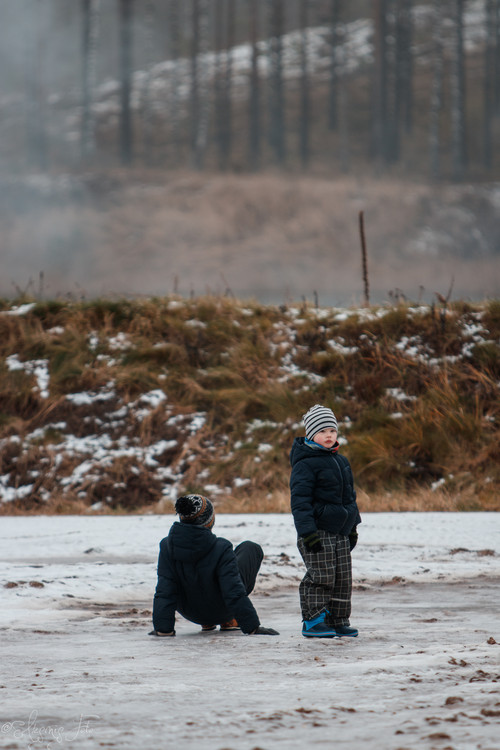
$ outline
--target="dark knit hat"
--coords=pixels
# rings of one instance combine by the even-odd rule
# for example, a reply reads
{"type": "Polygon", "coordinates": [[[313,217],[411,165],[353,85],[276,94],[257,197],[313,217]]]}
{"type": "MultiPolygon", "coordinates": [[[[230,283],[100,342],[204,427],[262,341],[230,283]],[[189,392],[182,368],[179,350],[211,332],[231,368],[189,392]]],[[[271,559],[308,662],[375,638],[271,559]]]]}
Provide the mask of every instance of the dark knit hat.
{"type": "Polygon", "coordinates": [[[176,512],[179,516],[181,522],[188,524],[210,528],[213,526],[215,520],[214,515],[214,509],[210,500],[203,496],[195,494],[190,494],[178,498],[175,504],[175,508],[176,512]]]}
{"type": "Polygon", "coordinates": [[[316,404],[307,411],[303,416],[307,439],[312,440],[316,434],[320,431],[328,428],[332,428],[338,430],[337,420],[333,412],[330,408],[317,404],[316,404]]]}

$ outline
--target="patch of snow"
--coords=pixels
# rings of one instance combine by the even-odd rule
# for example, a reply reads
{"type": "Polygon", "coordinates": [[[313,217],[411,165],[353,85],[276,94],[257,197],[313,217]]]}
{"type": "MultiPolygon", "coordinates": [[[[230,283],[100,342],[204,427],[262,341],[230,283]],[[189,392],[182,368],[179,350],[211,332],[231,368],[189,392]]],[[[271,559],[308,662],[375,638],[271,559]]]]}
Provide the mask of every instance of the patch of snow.
{"type": "Polygon", "coordinates": [[[132,344],[128,335],[124,332],[120,332],[113,336],[108,338],[108,345],[111,350],[116,351],[124,351],[131,348],[132,344]]]}
{"type": "Polygon", "coordinates": [[[287,382],[290,378],[297,377],[303,378],[314,384],[318,384],[323,382],[325,378],[323,376],[303,370],[293,361],[293,352],[287,352],[281,362],[280,369],[284,374],[277,378],[277,382],[287,382]]]}
{"type": "Polygon", "coordinates": [[[190,434],[194,434],[203,428],[206,423],[206,413],[202,412],[194,414],[188,427],[190,434]]]}
{"type": "Polygon", "coordinates": [[[26,372],[27,374],[34,375],[37,381],[37,387],[42,398],[48,398],[49,394],[49,386],[50,378],[48,368],[48,360],[34,360],[23,362],[20,361],[18,355],[14,354],[7,357],[5,361],[9,371],[14,371],[21,370],[26,372]]]}
{"type": "Polygon", "coordinates": [[[267,453],[273,450],[273,446],[271,444],[267,443],[262,443],[257,447],[257,451],[260,453],[267,453]]]}
{"type": "Polygon", "coordinates": [[[280,428],[283,426],[278,423],[270,420],[255,419],[248,423],[246,430],[247,434],[260,429],[269,427],[272,428],[280,428]]]}
{"type": "Polygon", "coordinates": [[[192,328],[200,328],[202,329],[207,327],[206,323],[197,319],[191,319],[186,321],[185,320],[185,325],[192,328]]]}
{"type": "Polygon", "coordinates": [[[28,496],[32,493],[34,484],[22,485],[18,487],[13,487],[8,484],[11,475],[4,475],[0,477],[0,501],[8,503],[17,500],[22,499],[28,496]]]}
{"type": "Polygon", "coordinates": [[[66,395],[66,399],[76,406],[89,405],[97,402],[111,400],[117,397],[114,389],[114,383],[110,382],[102,389],[97,392],[91,392],[93,391],[75,393],[66,395]]]}
{"type": "Polygon", "coordinates": [[[392,398],[399,401],[416,401],[418,397],[414,396],[410,396],[405,393],[402,389],[398,388],[386,388],[386,394],[392,398]]]}
{"type": "Polygon", "coordinates": [[[5,360],[5,362],[9,371],[25,370],[25,363],[21,362],[17,354],[9,355],[5,360]]]}
{"type": "Polygon", "coordinates": [[[22,305],[12,307],[10,310],[2,311],[2,314],[6,315],[15,316],[23,316],[28,313],[35,307],[36,303],[27,303],[22,305]]]}
{"type": "Polygon", "coordinates": [[[345,356],[356,353],[358,351],[358,347],[354,346],[354,347],[345,346],[345,345],[333,339],[327,341],[328,346],[333,350],[343,356],[345,356]]]}
{"type": "Polygon", "coordinates": [[[185,307],[185,302],[180,300],[170,300],[167,305],[167,309],[169,310],[173,310],[184,309],[185,307]]]}
{"type": "Polygon", "coordinates": [[[413,306],[408,308],[407,311],[408,314],[413,316],[422,315],[426,315],[429,311],[429,307],[425,305],[420,305],[418,306],[413,306]]]}
{"type": "Polygon", "coordinates": [[[485,341],[483,334],[485,333],[484,328],[480,323],[463,321],[462,325],[462,329],[464,336],[468,336],[472,338],[475,342],[480,343],[484,343],[485,341]]]}
{"type": "Polygon", "coordinates": [[[205,492],[206,492],[211,495],[215,496],[219,496],[226,493],[229,490],[220,487],[219,485],[215,484],[205,484],[204,487],[205,492]]]}
{"type": "Polygon", "coordinates": [[[237,477],[233,479],[233,484],[235,488],[240,488],[248,485],[251,484],[251,480],[248,478],[241,478],[237,477]]]}
{"type": "Polygon", "coordinates": [[[435,491],[441,487],[446,483],[446,479],[443,477],[438,480],[434,481],[431,485],[431,491],[435,491]]]}
{"type": "Polygon", "coordinates": [[[95,350],[98,346],[99,344],[99,340],[98,336],[96,332],[92,332],[88,335],[87,342],[88,340],[88,345],[91,350],[95,350]]]}
{"type": "Polygon", "coordinates": [[[139,404],[146,404],[152,409],[156,408],[167,399],[166,395],[163,390],[159,389],[155,389],[155,390],[142,394],[139,398],[137,402],[139,404]]]}

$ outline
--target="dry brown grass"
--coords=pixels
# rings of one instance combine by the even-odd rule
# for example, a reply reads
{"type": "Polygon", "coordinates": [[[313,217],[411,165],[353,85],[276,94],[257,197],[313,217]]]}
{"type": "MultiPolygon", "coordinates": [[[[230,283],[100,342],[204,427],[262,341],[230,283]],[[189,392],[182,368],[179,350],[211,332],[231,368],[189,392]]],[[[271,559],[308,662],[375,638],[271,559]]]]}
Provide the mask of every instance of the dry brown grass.
{"type": "MultiPolygon", "coordinates": [[[[417,487],[412,490],[367,493],[358,489],[358,504],[361,513],[400,512],[464,512],[479,511],[500,512],[500,499],[493,489],[489,494],[484,492],[479,495],[471,488],[456,495],[451,492],[438,489],[434,491],[424,487],[417,487]]],[[[48,515],[65,515],[84,514],[89,515],[156,514],[175,515],[173,503],[164,499],[152,504],[138,504],[132,511],[123,506],[113,507],[106,506],[100,509],[90,509],[86,501],[55,495],[48,504],[34,504],[30,507],[20,507],[16,505],[10,507],[0,506],[0,515],[18,516],[43,514],[48,515]]],[[[288,491],[280,490],[265,496],[261,493],[252,493],[245,497],[228,496],[221,499],[213,499],[216,513],[245,514],[277,513],[282,514],[290,514],[290,499],[288,491]]]]}
{"type": "Polygon", "coordinates": [[[165,481],[180,483],[184,491],[208,492],[204,487],[217,486],[213,497],[220,510],[236,512],[288,512],[288,454],[302,414],[314,402],[327,402],[348,425],[342,427],[364,510],[450,509],[455,510],[499,509],[495,489],[500,481],[498,380],[500,376],[499,307],[496,301],[479,305],[457,303],[447,309],[397,307],[338,315],[338,310],[317,310],[304,303],[300,311],[211,296],[186,300],[177,297],[154,300],[38,304],[24,317],[0,316],[4,334],[2,356],[16,354],[20,361],[47,360],[50,374],[50,395],[42,399],[34,375],[0,365],[0,474],[9,489],[34,485],[27,496],[0,506],[0,512],[88,512],[92,505],[108,513],[169,508],[162,498],[164,481],[155,474],[154,465],[168,469],[165,481]],[[144,448],[168,440],[151,465],[122,452],[83,477],[75,479],[76,470],[93,448],[59,455],[59,446],[70,436],[94,438],[104,432],[112,443],[144,448]],[[66,399],[68,393],[105,390],[106,398],[77,406],[66,399]],[[155,390],[167,397],[140,417],[135,414],[143,394],[155,390]],[[204,425],[193,432],[189,426],[194,411],[203,413],[204,425]]]}
{"type": "Polygon", "coordinates": [[[437,489],[433,491],[427,487],[416,487],[410,490],[401,490],[387,493],[377,492],[368,494],[362,491],[358,494],[358,503],[361,512],[449,512],[480,511],[500,511],[500,501],[494,490],[489,493],[484,493],[477,495],[475,489],[469,488],[457,493],[447,490],[437,489]]]}

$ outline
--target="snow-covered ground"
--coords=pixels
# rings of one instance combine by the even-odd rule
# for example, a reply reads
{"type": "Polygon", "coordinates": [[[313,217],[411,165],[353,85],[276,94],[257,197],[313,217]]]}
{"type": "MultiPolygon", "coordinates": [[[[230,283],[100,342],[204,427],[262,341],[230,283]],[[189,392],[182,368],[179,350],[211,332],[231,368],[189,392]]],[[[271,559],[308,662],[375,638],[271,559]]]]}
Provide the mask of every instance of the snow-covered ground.
{"type": "Polygon", "coordinates": [[[176,639],[148,638],[158,543],[168,532],[174,516],[2,517],[0,526],[1,592],[0,621],[0,746],[7,748],[94,748],[101,747],[197,750],[292,750],[311,746],[379,749],[440,748],[498,750],[500,706],[500,515],[492,513],[365,514],[353,560],[355,587],[351,622],[361,630],[359,638],[309,642],[301,636],[297,587],[303,572],[289,515],[217,515],[215,532],[235,543],[250,538],[262,544],[266,554],[253,598],[263,624],[279,629],[280,637],[245,636],[239,632],[201,634],[197,626],[178,618],[176,639]]]}

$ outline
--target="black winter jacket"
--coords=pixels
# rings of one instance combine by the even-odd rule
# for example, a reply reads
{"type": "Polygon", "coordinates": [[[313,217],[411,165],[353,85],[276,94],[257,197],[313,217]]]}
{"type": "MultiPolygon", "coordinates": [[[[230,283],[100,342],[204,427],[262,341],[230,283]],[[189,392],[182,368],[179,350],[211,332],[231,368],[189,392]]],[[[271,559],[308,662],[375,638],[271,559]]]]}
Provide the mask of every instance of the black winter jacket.
{"type": "Polygon", "coordinates": [[[167,537],[161,541],[158,565],[158,579],[153,606],[153,625],[156,630],[169,633],[174,630],[176,610],[187,619],[198,624],[218,624],[236,618],[242,631],[249,634],[260,625],[259,618],[245,590],[231,543],[222,537],[218,537],[207,528],[174,522],[167,537]]]}
{"type": "Polygon", "coordinates": [[[295,438],[290,455],[290,461],[292,468],[290,480],[291,498],[291,507],[297,532],[300,537],[320,529],[347,536],[361,520],[356,502],[356,495],[351,467],[347,458],[329,449],[313,448],[307,445],[304,437],[295,438]]]}

